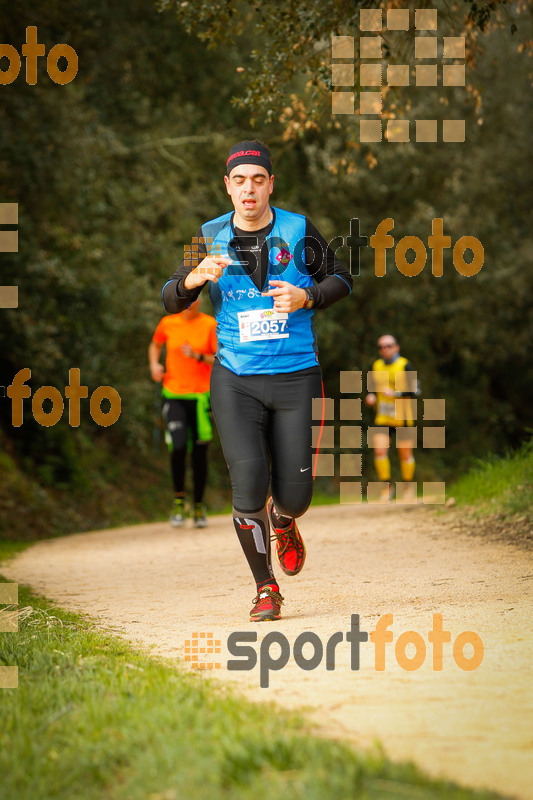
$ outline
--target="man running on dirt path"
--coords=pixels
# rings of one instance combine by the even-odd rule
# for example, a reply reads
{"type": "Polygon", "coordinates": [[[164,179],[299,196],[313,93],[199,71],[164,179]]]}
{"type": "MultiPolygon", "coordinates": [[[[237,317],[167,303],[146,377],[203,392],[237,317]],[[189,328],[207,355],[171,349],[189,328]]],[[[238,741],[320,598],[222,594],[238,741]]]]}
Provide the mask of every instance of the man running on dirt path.
{"type": "Polygon", "coordinates": [[[273,530],[277,560],[286,575],[298,575],[305,561],[305,547],[295,519],[303,515],[310,504],[313,490],[312,399],[324,397],[313,319],[314,309],[324,309],[350,293],[353,279],[306,216],[269,206],[274,180],[269,149],[261,141],[241,141],[230,149],[224,181],[235,210],[203,224],[193,240],[190,258],[185,258],[162,290],[163,301],[168,312],[179,313],[194,301],[207,283],[217,322],[218,348],[211,379],[211,403],[232,482],[234,526],[258,588],[250,615],[251,621],[279,620],[282,597],[271,566],[270,525],[273,530]],[[267,504],[269,482],[273,493],[267,504]]]}
{"type": "Polygon", "coordinates": [[[214,317],[200,312],[200,301],[196,300],[181,315],[171,315],[163,317],[158,324],[148,350],[149,363],[152,379],[156,382],[162,382],[163,414],[166,429],[165,436],[169,449],[172,480],[175,493],[169,523],[176,528],[184,525],[191,510],[194,527],[201,528],[208,526],[203,500],[208,470],[208,445],[212,438],[212,428],[209,412],[210,405],[209,394],[210,375],[217,346],[214,317]],[[193,503],[190,510],[186,503],[185,493],[186,459],[189,448],[193,477],[193,503]],[[165,367],[159,362],[163,345],[167,346],[165,367]]]}
{"type": "MultiPolygon", "coordinates": [[[[388,432],[376,433],[374,437],[374,465],[380,481],[389,483],[391,476],[391,465],[389,455],[390,439],[395,437],[399,457],[402,482],[413,482],[415,470],[415,461],[413,455],[413,443],[409,440],[398,441],[397,428],[412,427],[415,416],[412,405],[420,391],[413,366],[408,360],[400,355],[400,346],[394,336],[387,334],[380,336],[377,343],[380,356],[372,365],[373,378],[375,391],[368,394],[365,399],[366,405],[375,406],[375,426],[388,428],[388,432]]],[[[382,490],[380,499],[384,502],[388,502],[394,494],[388,486],[382,490]]],[[[410,499],[417,496],[411,485],[404,490],[403,499],[410,499]]]]}

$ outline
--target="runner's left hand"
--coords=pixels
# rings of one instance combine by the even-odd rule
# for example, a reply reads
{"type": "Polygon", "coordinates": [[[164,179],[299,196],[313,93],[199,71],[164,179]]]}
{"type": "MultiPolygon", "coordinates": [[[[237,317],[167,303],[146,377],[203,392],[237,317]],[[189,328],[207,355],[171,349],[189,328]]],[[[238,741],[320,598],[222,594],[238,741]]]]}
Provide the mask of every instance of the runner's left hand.
{"type": "Polygon", "coordinates": [[[293,285],[286,281],[276,280],[269,280],[269,286],[273,287],[277,287],[267,292],[263,292],[261,296],[270,296],[274,298],[274,310],[283,313],[290,313],[302,308],[307,300],[307,293],[302,289],[293,285]]]}

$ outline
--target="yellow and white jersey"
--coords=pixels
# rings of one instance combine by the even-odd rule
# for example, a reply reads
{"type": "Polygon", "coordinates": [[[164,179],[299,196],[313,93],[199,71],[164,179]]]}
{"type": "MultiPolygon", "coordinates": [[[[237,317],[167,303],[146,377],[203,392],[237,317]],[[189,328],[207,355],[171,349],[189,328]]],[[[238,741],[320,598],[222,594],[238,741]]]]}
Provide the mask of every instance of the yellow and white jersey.
{"type": "Polygon", "coordinates": [[[372,366],[372,382],[368,389],[375,392],[377,397],[375,425],[395,427],[412,426],[416,415],[414,405],[416,401],[415,397],[419,393],[416,376],[412,366],[406,358],[400,356],[388,365],[383,359],[376,360],[372,366]],[[385,389],[391,390],[396,394],[391,396],[384,394],[385,389]]]}

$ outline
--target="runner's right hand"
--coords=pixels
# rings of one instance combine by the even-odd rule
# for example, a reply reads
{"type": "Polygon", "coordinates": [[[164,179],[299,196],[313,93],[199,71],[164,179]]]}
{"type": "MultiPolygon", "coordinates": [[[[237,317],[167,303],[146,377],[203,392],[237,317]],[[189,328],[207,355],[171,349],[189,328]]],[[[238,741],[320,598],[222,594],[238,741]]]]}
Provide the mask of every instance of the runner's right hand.
{"type": "Polygon", "coordinates": [[[224,269],[232,263],[232,259],[223,257],[212,257],[206,256],[187,276],[183,283],[185,289],[190,290],[204,285],[207,281],[211,281],[217,283],[222,274],[224,269]]]}
{"type": "Polygon", "coordinates": [[[150,367],[151,374],[153,381],[158,383],[162,381],[164,377],[165,373],[165,369],[162,363],[158,363],[150,367]]]}

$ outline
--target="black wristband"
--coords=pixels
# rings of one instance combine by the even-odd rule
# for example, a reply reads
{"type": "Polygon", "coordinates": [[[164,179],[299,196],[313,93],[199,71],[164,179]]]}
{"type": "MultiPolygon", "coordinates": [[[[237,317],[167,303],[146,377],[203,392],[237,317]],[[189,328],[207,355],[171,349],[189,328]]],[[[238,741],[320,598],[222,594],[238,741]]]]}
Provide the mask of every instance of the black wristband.
{"type": "Polygon", "coordinates": [[[303,307],[305,310],[309,310],[314,307],[316,301],[315,300],[314,294],[312,290],[311,286],[303,288],[307,296],[306,302],[305,302],[303,307]]]}

